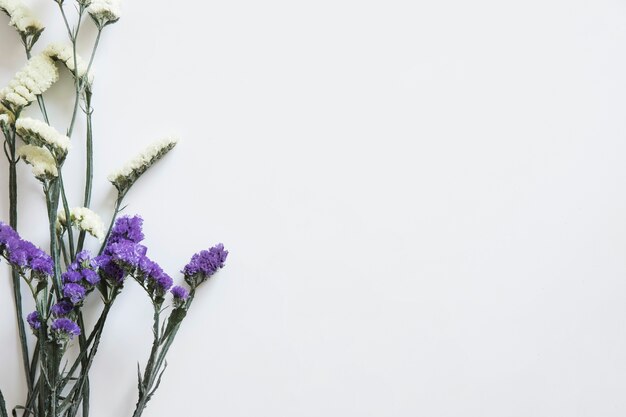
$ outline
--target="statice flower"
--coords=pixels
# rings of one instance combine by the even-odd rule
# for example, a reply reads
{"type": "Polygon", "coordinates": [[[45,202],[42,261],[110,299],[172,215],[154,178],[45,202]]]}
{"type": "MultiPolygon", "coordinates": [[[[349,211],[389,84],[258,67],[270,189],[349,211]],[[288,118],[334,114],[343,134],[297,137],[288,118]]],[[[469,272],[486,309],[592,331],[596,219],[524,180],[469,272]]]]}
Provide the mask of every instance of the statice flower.
{"type": "Polygon", "coordinates": [[[120,0],[92,0],[87,10],[90,15],[98,27],[101,28],[109,24],[115,23],[121,17],[120,0]]]}
{"type": "Polygon", "coordinates": [[[23,239],[7,224],[0,222],[0,254],[8,260],[13,266],[24,269],[31,269],[35,277],[44,279],[46,275],[52,275],[53,271],[53,262],[50,256],[30,242],[23,239]]]}
{"type": "Polygon", "coordinates": [[[51,85],[58,80],[59,75],[57,67],[51,58],[44,54],[40,54],[30,58],[25,67],[16,74],[7,87],[0,90],[0,102],[14,113],[18,110],[26,106],[36,99],[36,96],[41,94],[51,87],[51,85]]]}
{"type": "Polygon", "coordinates": [[[0,129],[3,129],[10,124],[10,119],[8,114],[4,113],[0,113],[0,129]]]}
{"type": "Polygon", "coordinates": [[[142,231],[143,219],[139,216],[122,216],[116,220],[110,236],[108,240],[108,244],[124,241],[130,241],[134,243],[139,243],[144,239],[144,235],[142,231]]]}
{"type": "Polygon", "coordinates": [[[33,331],[40,329],[41,325],[41,321],[39,313],[36,311],[34,311],[27,315],[27,321],[33,331]]]}
{"type": "MultiPolygon", "coordinates": [[[[70,215],[71,223],[76,225],[79,229],[87,232],[101,241],[104,239],[105,232],[104,231],[104,225],[98,214],[88,208],[82,207],[75,207],[70,210],[70,215]]],[[[57,215],[57,230],[61,230],[61,226],[67,227],[66,215],[65,211],[61,209],[57,215]]]]}
{"type": "Polygon", "coordinates": [[[70,44],[56,43],[52,43],[47,46],[43,53],[50,57],[52,59],[56,61],[62,62],[75,77],[81,78],[87,75],[86,79],[90,84],[93,80],[93,76],[91,73],[87,74],[88,64],[79,56],[74,57],[74,52],[73,48],[70,44]],[[74,63],[76,60],[76,70],[74,63]]]}
{"type": "Polygon", "coordinates": [[[83,301],[85,297],[86,291],[84,287],[79,284],[70,282],[63,285],[63,296],[67,299],[73,304],[76,305],[83,301]]]}
{"type": "Polygon", "coordinates": [[[9,24],[15,28],[19,32],[22,37],[35,36],[39,36],[44,29],[43,23],[36,18],[34,16],[31,9],[24,5],[22,1],[18,0],[0,0],[0,11],[6,13],[10,18],[9,24]]]}
{"type": "Polygon", "coordinates": [[[24,145],[17,149],[17,154],[27,163],[32,166],[33,175],[38,179],[42,181],[50,180],[55,178],[58,176],[58,172],[55,158],[52,155],[48,149],[30,145],[24,145]]]}
{"type": "Polygon", "coordinates": [[[218,270],[223,267],[229,251],[224,250],[224,246],[221,243],[207,250],[202,251],[193,255],[190,261],[181,272],[184,274],[186,282],[193,288],[206,280],[218,270]]]}
{"type": "Polygon", "coordinates": [[[63,291],[64,301],[68,302],[74,305],[80,304],[86,296],[100,280],[100,276],[97,272],[98,268],[98,264],[95,259],[91,259],[88,251],[84,250],[77,254],[74,261],[62,275],[63,284],[63,291]]]}
{"type": "Polygon", "coordinates": [[[66,156],[70,148],[70,139],[46,123],[38,120],[27,117],[22,117],[17,120],[16,125],[17,132],[27,144],[41,147],[45,147],[56,155],[59,161],[66,156]]]}
{"type": "Polygon", "coordinates": [[[189,291],[185,288],[181,286],[173,286],[170,291],[173,297],[173,304],[175,308],[178,308],[184,305],[189,296],[189,291]]]}
{"type": "Polygon", "coordinates": [[[120,193],[126,192],[135,181],[148,169],[177,145],[178,139],[168,138],[157,142],[151,145],[133,159],[126,163],[123,167],[112,173],[108,177],[109,181],[117,188],[120,193]]]}
{"type": "Polygon", "coordinates": [[[122,285],[126,273],[123,268],[116,264],[113,260],[111,254],[105,253],[96,257],[96,261],[98,262],[100,274],[108,281],[116,285],[122,285]]]}
{"type": "Polygon", "coordinates": [[[74,305],[68,300],[62,300],[52,306],[51,309],[52,314],[56,317],[60,317],[68,315],[74,308],[74,305]]]}
{"type": "Polygon", "coordinates": [[[107,251],[111,256],[112,260],[120,265],[129,269],[133,269],[137,268],[141,259],[145,254],[147,250],[145,246],[137,244],[131,241],[125,240],[113,243],[107,246],[107,251]]]}
{"type": "Polygon", "coordinates": [[[51,329],[56,335],[62,339],[68,338],[70,339],[81,334],[81,330],[79,326],[73,321],[67,318],[62,317],[54,320],[51,325],[51,329]]]}

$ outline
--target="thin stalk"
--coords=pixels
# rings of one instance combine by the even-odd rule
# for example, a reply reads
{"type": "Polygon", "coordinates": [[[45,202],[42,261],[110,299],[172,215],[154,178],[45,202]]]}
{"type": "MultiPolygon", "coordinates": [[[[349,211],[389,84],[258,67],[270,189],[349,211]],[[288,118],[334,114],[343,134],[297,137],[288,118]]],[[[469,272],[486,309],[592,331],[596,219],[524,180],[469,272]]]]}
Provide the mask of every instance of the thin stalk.
{"type": "Polygon", "coordinates": [[[58,178],[60,186],[60,192],[62,200],[64,213],[65,215],[68,234],[69,252],[70,259],[73,260],[76,254],[74,247],[73,231],[71,221],[71,214],[66,194],[61,170],[59,168],[58,174],[58,178]]]}
{"type": "MultiPolygon", "coordinates": [[[[15,310],[21,352],[24,371],[27,383],[28,393],[32,392],[33,385],[33,381],[30,377],[30,371],[29,354],[26,336],[26,329],[23,317],[22,299],[21,292],[21,283],[19,274],[16,268],[12,268],[12,285],[15,310]]],[[[9,150],[9,219],[10,226],[16,231],[18,219],[17,212],[17,200],[18,196],[17,179],[16,135],[14,126],[7,139],[9,150]]]]}
{"type": "MultiPolygon", "coordinates": [[[[139,398],[134,412],[132,417],[140,417],[145,409],[148,402],[158,387],[162,375],[164,370],[163,368],[166,356],[173,342],[182,322],[178,322],[169,334],[166,333],[167,337],[163,340],[155,340],[157,347],[156,352],[153,346],[149,363],[144,374],[143,380],[140,386],[139,398]]],[[[187,310],[191,304],[196,292],[192,290],[187,301],[187,310]]],[[[154,335],[158,337],[158,330],[154,335]]]]}

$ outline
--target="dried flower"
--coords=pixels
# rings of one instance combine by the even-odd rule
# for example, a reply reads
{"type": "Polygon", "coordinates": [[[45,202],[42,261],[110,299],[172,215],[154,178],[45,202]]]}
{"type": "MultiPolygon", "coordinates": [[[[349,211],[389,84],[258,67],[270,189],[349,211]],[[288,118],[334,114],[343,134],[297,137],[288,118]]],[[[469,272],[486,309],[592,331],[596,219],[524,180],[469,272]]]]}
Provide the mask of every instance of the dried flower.
{"type": "Polygon", "coordinates": [[[173,301],[174,307],[178,307],[182,306],[189,296],[189,291],[185,288],[181,286],[173,286],[170,291],[173,297],[173,301]]]}
{"type": "Polygon", "coordinates": [[[148,169],[172,149],[178,143],[177,139],[169,138],[154,143],[134,158],[128,162],[122,167],[108,176],[109,181],[117,188],[120,193],[126,192],[135,181],[148,169]]]}
{"type": "Polygon", "coordinates": [[[143,219],[139,216],[121,216],[116,221],[109,238],[108,243],[115,243],[124,240],[128,240],[134,243],[139,243],[144,239],[144,235],[142,231],[143,219]]]}
{"type": "Polygon", "coordinates": [[[90,15],[98,27],[101,28],[109,24],[115,23],[121,17],[120,0],[92,0],[87,10],[90,15]]]}
{"type": "Polygon", "coordinates": [[[41,321],[39,313],[37,311],[33,311],[27,315],[27,321],[33,331],[39,330],[41,326],[41,321]]]}
{"type": "Polygon", "coordinates": [[[51,312],[54,316],[59,317],[65,316],[69,314],[74,308],[74,306],[70,301],[66,300],[62,300],[52,306],[51,308],[51,312]]]}
{"type": "Polygon", "coordinates": [[[52,59],[44,54],[39,54],[29,59],[27,63],[14,77],[7,87],[0,90],[0,102],[14,113],[18,110],[26,106],[36,99],[36,95],[43,94],[52,84],[58,80],[59,75],[58,70],[52,59]]]}
{"type": "MultiPolygon", "coordinates": [[[[97,213],[85,207],[75,207],[70,210],[70,223],[75,225],[80,229],[92,235],[101,241],[104,239],[105,234],[103,222],[97,213]]],[[[61,230],[61,226],[67,227],[66,214],[62,208],[57,215],[57,230],[61,230]]]]}
{"type": "Polygon", "coordinates": [[[27,144],[34,145],[40,147],[45,147],[56,155],[59,161],[66,156],[71,146],[70,139],[46,123],[38,120],[27,117],[20,117],[16,123],[16,128],[17,132],[27,144]]]}
{"type": "Polygon", "coordinates": [[[221,243],[207,250],[202,251],[193,255],[190,261],[181,272],[184,274],[186,282],[193,288],[206,280],[211,276],[219,269],[223,267],[229,251],[224,250],[224,246],[221,243]]]}
{"type": "Polygon", "coordinates": [[[24,161],[32,166],[32,171],[35,177],[43,181],[52,179],[58,176],[58,172],[55,159],[47,149],[31,145],[24,145],[17,149],[17,153],[24,161]]]}
{"type": "Polygon", "coordinates": [[[74,305],[78,304],[85,298],[86,292],[85,288],[79,284],[70,282],[63,285],[63,296],[70,301],[74,305]]]}
{"type": "Polygon", "coordinates": [[[0,222],[0,254],[4,257],[14,266],[20,268],[28,268],[37,274],[42,275],[52,275],[53,271],[53,262],[50,256],[30,242],[22,239],[17,232],[8,225],[4,223],[0,222]]]}
{"type": "Polygon", "coordinates": [[[39,36],[44,29],[43,23],[36,18],[34,16],[31,9],[18,0],[0,0],[0,10],[7,14],[10,18],[9,25],[13,26],[18,31],[22,37],[35,36],[39,36]]]}
{"type": "Polygon", "coordinates": [[[56,319],[52,322],[51,329],[55,334],[63,339],[67,337],[70,339],[81,334],[81,330],[79,326],[73,321],[67,318],[62,317],[56,319]]]}
{"type": "MultiPolygon", "coordinates": [[[[52,59],[63,63],[74,76],[81,78],[87,74],[88,64],[78,55],[74,56],[74,51],[72,45],[60,43],[52,43],[46,47],[43,53],[52,59]],[[76,69],[75,69],[75,61],[76,63],[76,69]]],[[[90,85],[93,80],[93,74],[89,73],[86,78],[90,85]]]]}

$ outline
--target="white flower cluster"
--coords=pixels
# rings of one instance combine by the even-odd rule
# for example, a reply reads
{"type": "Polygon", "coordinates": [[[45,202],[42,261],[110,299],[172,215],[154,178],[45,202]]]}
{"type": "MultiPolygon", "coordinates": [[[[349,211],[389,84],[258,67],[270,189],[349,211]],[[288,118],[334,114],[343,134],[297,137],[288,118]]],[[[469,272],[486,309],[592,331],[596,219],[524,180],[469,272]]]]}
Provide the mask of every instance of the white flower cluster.
{"type": "Polygon", "coordinates": [[[8,125],[10,122],[8,114],[0,114],[0,127],[1,129],[4,125],[8,125]]]}
{"type": "Polygon", "coordinates": [[[90,15],[98,25],[100,28],[108,24],[116,22],[121,17],[120,0],[92,0],[87,10],[90,15]]]}
{"type": "Polygon", "coordinates": [[[143,173],[168,152],[177,144],[178,140],[174,138],[166,138],[152,144],[122,167],[108,176],[108,180],[121,192],[128,189],[143,173]]]}
{"type": "Polygon", "coordinates": [[[38,19],[33,16],[32,11],[19,0],[0,0],[0,10],[6,13],[10,18],[9,24],[15,28],[22,36],[36,35],[40,33],[44,30],[44,26],[38,19]]]}
{"type": "Polygon", "coordinates": [[[54,152],[57,157],[64,157],[71,147],[70,140],[67,136],[63,135],[45,122],[26,117],[18,119],[16,123],[16,131],[27,144],[43,147],[46,147],[54,152]]]}
{"type": "MultiPolygon", "coordinates": [[[[101,241],[104,239],[105,234],[104,225],[99,215],[90,209],[83,207],[75,207],[70,210],[70,220],[71,224],[75,224],[78,228],[92,235],[101,241]]],[[[67,227],[65,211],[62,208],[57,215],[57,230],[61,230],[61,225],[67,227]]]]}
{"type": "Polygon", "coordinates": [[[48,56],[44,54],[39,54],[29,59],[24,68],[18,72],[8,86],[0,90],[0,100],[4,105],[15,108],[23,108],[36,99],[36,95],[41,94],[49,88],[52,84],[58,80],[59,75],[58,70],[52,59],[48,56]]]}
{"type": "Polygon", "coordinates": [[[24,161],[32,166],[32,171],[35,177],[41,180],[51,179],[58,176],[58,172],[55,159],[52,155],[46,148],[30,145],[24,145],[17,149],[17,153],[24,161]]]}
{"type": "MultiPolygon", "coordinates": [[[[88,65],[78,54],[74,60],[73,48],[70,44],[56,43],[52,43],[46,47],[43,53],[52,59],[60,61],[74,74],[79,78],[85,76],[88,68],[88,65]],[[75,60],[77,69],[75,71],[75,60]]],[[[87,78],[90,84],[93,80],[93,75],[90,73],[87,78]]]]}

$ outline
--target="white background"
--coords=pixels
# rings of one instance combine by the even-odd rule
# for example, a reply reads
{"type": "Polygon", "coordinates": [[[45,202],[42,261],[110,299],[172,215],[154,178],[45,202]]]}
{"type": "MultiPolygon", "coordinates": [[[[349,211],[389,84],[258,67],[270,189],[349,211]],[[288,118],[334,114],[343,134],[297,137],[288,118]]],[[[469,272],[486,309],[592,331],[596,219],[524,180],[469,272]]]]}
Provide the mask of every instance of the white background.
{"type": "MultiPolygon", "coordinates": [[[[172,350],[166,376],[144,416],[239,416],[614,417],[626,415],[626,2],[614,0],[444,1],[293,0],[180,2],[147,0],[125,2],[123,20],[106,30],[95,63],[96,178],[93,204],[108,219],[114,195],[105,175],[151,141],[172,133],[181,137],[180,145],[146,176],[128,196],[126,213],[143,215],[150,254],[175,276],[193,253],[222,240],[231,252],[227,267],[203,288],[172,350]]],[[[92,417],[129,416],[136,400],[136,363],[145,364],[150,342],[151,309],[145,295],[130,281],[111,317],[92,375],[92,417]]],[[[0,283],[0,384],[11,406],[24,400],[8,276],[5,268],[0,283]]],[[[27,166],[20,167],[20,223],[24,235],[46,248],[43,197],[27,166]]],[[[16,34],[0,19],[0,84],[5,85],[25,61],[16,34]]],[[[82,123],[66,171],[72,205],[80,205],[84,152],[82,123]]],[[[56,128],[65,130],[71,104],[71,83],[66,73],[48,95],[56,128]]],[[[49,27],[37,48],[65,36],[55,2],[38,0],[31,3],[49,27]]],[[[2,160],[1,218],[7,219],[6,162],[2,160]]],[[[89,23],[79,50],[87,56],[95,32],[89,23]]],[[[97,311],[96,299],[87,308],[97,311]]]]}

